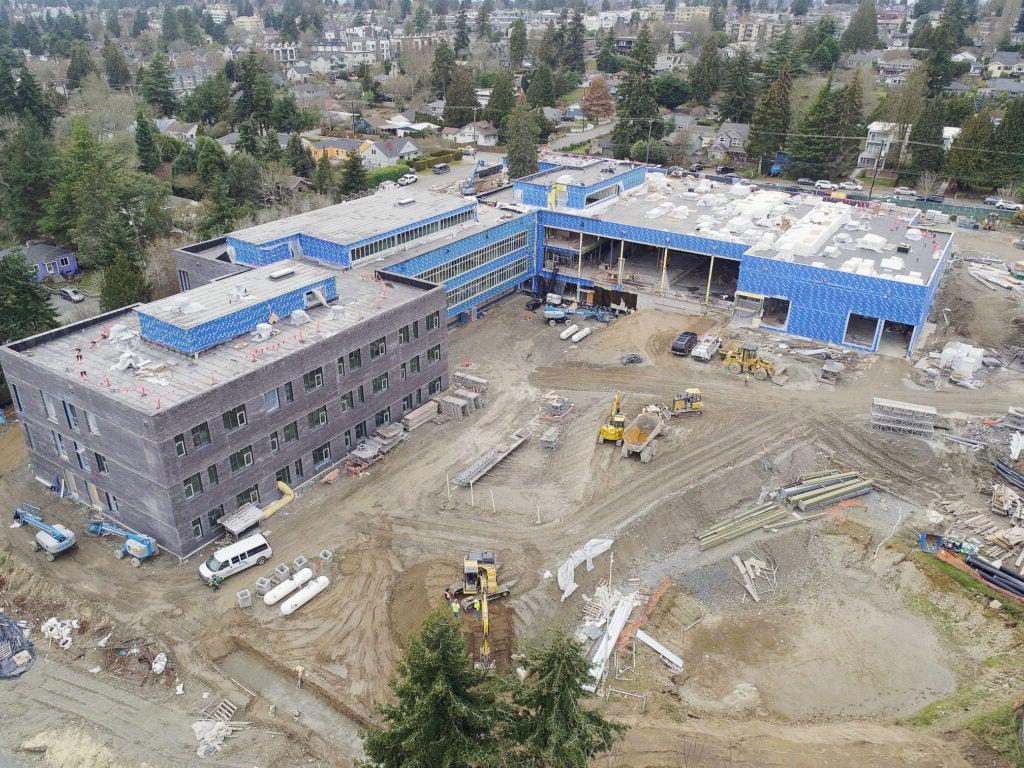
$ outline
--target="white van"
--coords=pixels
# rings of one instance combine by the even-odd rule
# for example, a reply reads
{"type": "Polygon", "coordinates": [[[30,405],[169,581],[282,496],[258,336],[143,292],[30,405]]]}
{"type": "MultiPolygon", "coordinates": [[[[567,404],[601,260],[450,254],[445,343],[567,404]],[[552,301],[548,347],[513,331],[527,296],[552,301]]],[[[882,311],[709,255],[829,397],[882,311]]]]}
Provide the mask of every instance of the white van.
{"type": "Polygon", "coordinates": [[[262,534],[254,534],[218,550],[213,553],[206,562],[199,567],[200,576],[206,582],[210,582],[214,575],[220,581],[251,566],[265,564],[272,555],[272,550],[269,544],[262,534]]]}

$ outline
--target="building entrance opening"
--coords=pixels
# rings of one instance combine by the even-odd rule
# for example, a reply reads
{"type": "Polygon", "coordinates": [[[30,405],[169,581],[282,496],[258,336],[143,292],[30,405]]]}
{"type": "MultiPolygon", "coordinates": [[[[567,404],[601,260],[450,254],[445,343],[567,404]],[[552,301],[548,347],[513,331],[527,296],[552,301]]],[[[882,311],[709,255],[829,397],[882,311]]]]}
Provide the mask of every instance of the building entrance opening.
{"type": "Polygon", "coordinates": [[[911,340],[914,332],[915,326],[894,321],[886,320],[883,325],[878,347],[878,353],[899,357],[904,357],[908,355],[911,340]]]}
{"type": "Polygon", "coordinates": [[[785,330],[788,323],[788,318],[790,310],[790,300],[779,297],[765,297],[763,305],[763,311],[761,324],[765,326],[785,330]]]}
{"type": "Polygon", "coordinates": [[[850,313],[848,319],[843,341],[847,344],[868,348],[873,346],[879,322],[878,318],[862,315],[855,313],[850,313]]]}
{"type": "Polygon", "coordinates": [[[739,262],[728,259],[713,257],[689,252],[669,251],[668,273],[669,289],[677,294],[681,294],[703,302],[727,304],[734,300],[739,275],[739,262]]]}

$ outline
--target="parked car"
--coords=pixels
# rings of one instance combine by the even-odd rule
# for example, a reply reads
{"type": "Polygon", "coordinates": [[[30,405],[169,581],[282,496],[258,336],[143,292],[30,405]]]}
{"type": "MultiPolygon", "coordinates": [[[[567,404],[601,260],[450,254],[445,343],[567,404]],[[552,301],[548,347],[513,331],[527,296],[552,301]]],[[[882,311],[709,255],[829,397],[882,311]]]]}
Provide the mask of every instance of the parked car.
{"type": "Polygon", "coordinates": [[[694,346],[691,352],[691,357],[696,360],[707,362],[711,360],[722,346],[722,341],[720,337],[710,335],[706,335],[694,346]]]}
{"type": "Polygon", "coordinates": [[[255,565],[263,565],[270,559],[273,553],[269,544],[262,534],[254,534],[213,552],[205,563],[198,568],[202,581],[209,583],[219,582],[236,573],[255,565]]]}
{"type": "Polygon", "coordinates": [[[434,174],[438,175],[445,174],[450,172],[450,166],[446,163],[438,163],[433,165],[431,169],[434,174]]]}
{"type": "Polygon", "coordinates": [[[667,173],[668,176],[674,178],[680,178],[683,176],[684,170],[681,166],[673,166],[668,168],[667,173]]]}
{"type": "Polygon", "coordinates": [[[863,191],[863,186],[857,182],[851,181],[844,181],[838,185],[841,189],[851,191],[863,191]]]}
{"type": "Polygon", "coordinates": [[[838,185],[835,184],[828,180],[817,180],[814,184],[815,188],[821,190],[825,190],[829,191],[837,189],[838,185]]]}
{"type": "Polygon", "coordinates": [[[700,163],[694,163],[689,166],[688,171],[692,173],[696,173],[704,170],[705,166],[700,163]]]}
{"type": "Polygon", "coordinates": [[[1009,200],[1001,199],[996,203],[996,207],[1003,210],[1017,211],[1024,210],[1024,204],[1017,203],[1009,200]]]}
{"type": "Polygon", "coordinates": [[[732,166],[726,165],[719,165],[716,170],[717,173],[724,175],[731,174],[735,174],[736,168],[732,166]]]}
{"type": "Polygon", "coordinates": [[[944,195],[937,194],[926,195],[925,199],[927,202],[940,203],[944,203],[944,195]]]}
{"type": "Polygon", "coordinates": [[[893,189],[894,194],[900,196],[908,196],[915,197],[917,194],[916,190],[905,186],[900,186],[893,189]]]}
{"type": "Polygon", "coordinates": [[[406,186],[417,182],[418,178],[415,174],[406,174],[400,177],[397,182],[399,186],[406,186]]]}
{"type": "Polygon", "coordinates": [[[689,355],[698,340],[697,334],[693,332],[681,332],[672,343],[671,348],[672,355],[685,356],[689,355]]]}
{"type": "Polygon", "coordinates": [[[85,297],[79,289],[72,287],[60,289],[58,296],[62,299],[74,303],[79,303],[84,301],[85,297]]]}
{"type": "Polygon", "coordinates": [[[806,177],[802,177],[797,179],[797,184],[804,186],[815,186],[815,180],[806,177]]]}
{"type": "Polygon", "coordinates": [[[984,203],[988,205],[996,205],[1000,202],[1001,198],[997,196],[989,196],[984,199],[984,203]]]}

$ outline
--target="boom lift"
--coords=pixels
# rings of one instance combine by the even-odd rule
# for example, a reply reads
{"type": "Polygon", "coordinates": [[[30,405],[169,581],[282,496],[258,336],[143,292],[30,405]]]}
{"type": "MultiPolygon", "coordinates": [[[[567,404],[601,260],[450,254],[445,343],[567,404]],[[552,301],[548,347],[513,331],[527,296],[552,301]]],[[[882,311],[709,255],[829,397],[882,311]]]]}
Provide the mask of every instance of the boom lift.
{"type": "Polygon", "coordinates": [[[114,555],[118,560],[130,556],[133,567],[139,567],[143,561],[158,553],[158,547],[154,539],[146,535],[134,533],[102,520],[93,520],[88,524],[87,532],[94,536],[113,535],[124,538],[124,542],[114,550],[114,555]]]}
{"type": "Polygon", "coordinates": [[[24,502],[16,508],[13,518],[16,522],[30,525],[38,530],[31,544],[32,551],[45,551],[47,560],[53,562],[57,556],[76,546],[77,538],[75,533],[61,524],[48,524],[43,521],[41,512],[38,508],[24,502]]]}
{"type": "Polygon", "coordinates": [[[621,412],[621,406],[622,396],[621,392],[616,392],[607,422],[599,428],[598,443],[602,444],[608,441],[615,442],[617,446],[621,446],[626,421],[625,417],[621,412]]]}

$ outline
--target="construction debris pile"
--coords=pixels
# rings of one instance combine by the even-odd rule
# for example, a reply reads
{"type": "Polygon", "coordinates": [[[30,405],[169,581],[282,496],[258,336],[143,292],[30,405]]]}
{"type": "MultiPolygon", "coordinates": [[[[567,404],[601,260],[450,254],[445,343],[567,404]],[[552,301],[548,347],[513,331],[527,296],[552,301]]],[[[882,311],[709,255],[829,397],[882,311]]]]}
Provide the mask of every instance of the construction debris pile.
{"type": "Polygon", "coordinates": [[[8,679],[18,677],[29,669],[33,665],[35,658],[35,650],[28,637],[27,631],[17,622],[0,611],[0,679],[8,679]]]}
{"type": "Polygon", "coordinates": [[[58,619],[55,617],[51,617],[41,626],[41,630],[43,637],[51,641],[56,642],[61,649],[66,650],[72,646],[72,636],[79,628],[79,623],[77,619],[63,620],[58,619]]]}
{"type": "Polygon", "coordinates": [[[976,257],[967,259],[968,264],[967,268],[969,275],[993,291],[1008,290],[1019,292],[1024,292],[1024,282],[1013,275],[1005,262],[997,259],[976,257]]]}
{"type": "Polygon", "coordinates": [[[819,471],[798,476],[796,483],[781,488],[770,496],[774,499],[760,503],[696,533],[699,548],[703,551],[731,541],[756,531],[772,532],[823,517],[825,512],[810,515],[798,514],[814,511],[848,499],[868,494],[874,489],[871,479],[865,479],[856,472],[843,472],[819,471]]]}
{"type": "Polygon", "coordinates": [[[997,484],[993,491],[992,511],[1003,516],[1002,505],[1007,503],[1013,511],[1009,516],[1010,525],[1006,526],[995,521],[986,510],[959,502],[948,502],[942,505],[943,511],[953,519],[944,531],[943,538],[967,544],[970,550],[999,561],[1016,556],[1015,565],[1019,571],[1024,562],[1024,531],[1018,497],[1017,505],[1007,496],[1006,491],[1018,496],[1010,489],[997,484]]]}
{"type": "Polygon", "coordinates": [[[754,601],[759,603],[761,594],[775,591],[777,584],[777,577],[778,565],[768,550],[764,550],[745,559],[736,555],[732,556],[732,561],[739,571],[740,577],[738,581],[754,601]]]}
{"type": "Polygon", "coordinates": [[[915,364],[915,369],[920,373],[918,383],[927,388],[937,389],[944,379],[956,385],[970,389],[978,389],[984,385],[984,381],[976,376],[982,368],[994,368],[1003,366],[997,355],[987,353],[985,349],[957,341],[949,341],[941,351],[932,350],[915,364]]]}

